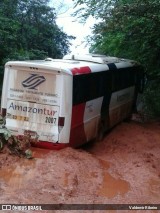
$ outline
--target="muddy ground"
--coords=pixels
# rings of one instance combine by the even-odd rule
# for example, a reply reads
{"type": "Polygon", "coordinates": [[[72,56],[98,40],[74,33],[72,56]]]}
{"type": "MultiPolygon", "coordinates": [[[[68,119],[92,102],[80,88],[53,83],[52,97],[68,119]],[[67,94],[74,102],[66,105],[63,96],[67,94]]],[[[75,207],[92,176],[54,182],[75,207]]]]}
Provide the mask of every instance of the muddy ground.
{"type": "MultiPolygon", "coordinates": [[[[34,159],[29,160],[21,158],[4,153],[0,153],[0,199],[1,203],[31,204],[55,204],[53,203],[85,204],[156,204],[160,203],[160,122],[140,123],[134,121],[127,123],[121,123],[110,132],[106,136],[103,141],[90,144],[82,148],[78,149],[67,148],[59,151],[52,151],[33,148],[33,153],[34,159]]],[[[132,212],[130,211],[104,210],[106,211],[95,210],[85,211],[75,210],[74,212],[125,212],[132,212]]],[[[51,212],[72,212],[70,211],[58,211],[52,210],[51,212]]],[[[159,212],[157,211],[149,210],[146,212],[159,212]]]]}

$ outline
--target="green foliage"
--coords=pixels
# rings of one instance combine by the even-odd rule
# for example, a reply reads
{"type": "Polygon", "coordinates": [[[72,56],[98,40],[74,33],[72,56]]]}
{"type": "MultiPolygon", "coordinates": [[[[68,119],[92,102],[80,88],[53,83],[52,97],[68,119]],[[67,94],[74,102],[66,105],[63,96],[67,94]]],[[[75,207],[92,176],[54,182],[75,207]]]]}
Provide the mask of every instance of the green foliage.
{"type": "MultiPolygon", "coordinates": [[[[139,61],[144,67],[147,75],[147,77],[160,80],[160,21],[160,1],[152,0],[84,0],[74,0],[76,5],[80,5],[83,7],[75,13],[81,16],[84,21],[90,14],[100,21],[93,26],[93,35],[88,38],[88,42],[89,42],[91,46],[90,51],[94,53],[98,53],[125,58],[128,58],[139,61]],[[86,5],[86,7],[82,6],[86,5]]],[[[146,106],[145,108],[151,111],[151,115],[152,114],[159,116],[160,102],[159,94],[156,92],[160,90],[160,85],[159,82],[154,85],[148,84],[146,86],[146,90],[144,93],[144,99],[146,106]],[[151,97],[153,98],[151,102],[151,97]]]]}
{"type": "Polygon", "coordinates": [[[149,82],[148,83],[146,89],[144,92],[143,101],[144,105],[144,109],[145,113],[151,117],[160,117],[160,89],[159,82],[158,80],[154,80],[149,82]]]}
{"type": "Polygon", "coordinates": [[[6,147],[11,152],[9,153],[14,154],[20,157],[25,157],[29,159],[32,158],[32,151],[29,149],[31,145],[30,146],[30,141],[27,136],[24,136],[21,140],[16,137],[17,136],[12,136],[9,130],[3,127],[4,128],[0,128],[0,150],[2,150],[6,147]]]}
{"type": "Polygon", "coordinates": [[[48,1],[46,0],[17,0],[13,1],[7,0],[4,1],[0,0],[0,55],[0,65],[4,65],[7,60],[11,60],[38,59],[42,59],[47,56],[55,58],[59,58],[68,52],[70,44],[69,40],[74,38],[64,33],[56,24],[56,15],[55,10],[47,5],[48,1]]]}
{"type": "Polygon", "coordinates": [[[0,135],[1,133],[6,141],[11,137],[11,135],[10,131],[7,130],[9,129],[4,128],[0,128],[0,135]]]}
{"type": "Polygon", "coordinates": [[[56,22],[56,13],[54,9],[48,6],[49,0],[0,0],[0,63],[0,91],[1,89],[4,69],[4,65],[7,61],[12,60],[16,60],[43,59],[47,57],[60,58],[68,52],[70,44],[70,40],[75,38],[64,33],[57,25],[56,22]]]}
{"type": "Polygon", "coordinates": [[[5,120],[0,114],[0,151],[1,151],[5,148],[7,148],[11,154],[14,154],[19,156],[20,157],[25,157],[29,159],[32,158],[32,151],[29,149],[31,145],[30,142],[31,142],[30,137],[30,135],[25,135],[23,138],[19,139],[18,137],[14,136],[12,136],[10,131],[6,128],[5,127],[5,120]]]}

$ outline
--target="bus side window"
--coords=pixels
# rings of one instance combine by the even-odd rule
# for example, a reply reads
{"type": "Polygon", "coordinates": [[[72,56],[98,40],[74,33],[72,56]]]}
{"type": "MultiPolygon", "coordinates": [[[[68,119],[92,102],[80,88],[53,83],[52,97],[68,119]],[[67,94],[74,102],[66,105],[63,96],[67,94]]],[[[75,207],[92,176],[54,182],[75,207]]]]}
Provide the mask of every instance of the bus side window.
{"type": "Polygon", "coordinates": [[[104,72],[93,73],[89,74],[79,75],[73,77],[73,105],[74,105],[86,102],[87,101],[95,99],[99,97],[105,96],[106,94],[111,93],[111,72],[107,71],[102,71],[104,72]]]}
{"type": "Polygon", "coordinates": [[[94,74],[90,75],[89,84],[89,90],[90,90],[89,92],[91,99],[96,99],[96,98],[104,96],[106,93],[111,92],[111,75],[109,71],[104,71],[106,72],[92,73],[94,74]]]}
{"type": "Polygon", "coordinates": [[[135,85],[135,79],[136,73],[134,69],[132,68],[124,68],[120,69],[112,71],[112,90],[113,92],[121,90],[131,86],[135,85]]]}
{"type": "Polygon", "coordinates": [[[87,92],[87,79],[84,78],[84,75],[80,75],[78,76],[79,75],[73,77],[73,105],[74,105],[84,102],[86,102],[82,100],[86,100],[87,92]]]}

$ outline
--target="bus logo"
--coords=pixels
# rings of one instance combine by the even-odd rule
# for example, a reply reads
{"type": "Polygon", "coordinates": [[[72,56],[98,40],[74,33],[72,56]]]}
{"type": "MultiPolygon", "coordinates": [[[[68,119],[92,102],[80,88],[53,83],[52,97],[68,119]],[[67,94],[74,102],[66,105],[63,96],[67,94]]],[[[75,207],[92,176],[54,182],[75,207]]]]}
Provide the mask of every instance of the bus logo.
{"type": "Polygon", "coordinates": [[[46,81],[45,77],[37,74],[31,74],[31,76],[30,76],[22,82],[23,87],[25,87],[29,89],[36,89],[37,85],[38,86],[45,81],[46,81]]]}

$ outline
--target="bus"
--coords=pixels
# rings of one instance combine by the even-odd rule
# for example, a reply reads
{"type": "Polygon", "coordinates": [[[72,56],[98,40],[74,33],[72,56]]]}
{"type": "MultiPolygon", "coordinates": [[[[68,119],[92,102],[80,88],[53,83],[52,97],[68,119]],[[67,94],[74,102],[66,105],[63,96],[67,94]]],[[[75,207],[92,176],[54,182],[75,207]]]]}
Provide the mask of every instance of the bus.
{"type": "Polygon", "coordinates": [[[142,66],[135,61],[102,55],[90,54],[82,55],[79,54],[75,55],[67,55],[60,59],[54,59],[48,58],[44,60],[18,61],[8,61],[5,66],[1,102],[1,113],[6,121],[6,127],[12,134],[18,137],[23,137],[29,133],[31,140],[35,141],[34,146],[50,149],[60,149],[68,146],[77,147],[90,141],[101,137],[105,132],[113,127],[120,122],[130,117],[136,104],[137,94],[143,90],[143,71],[142,66]]]}

